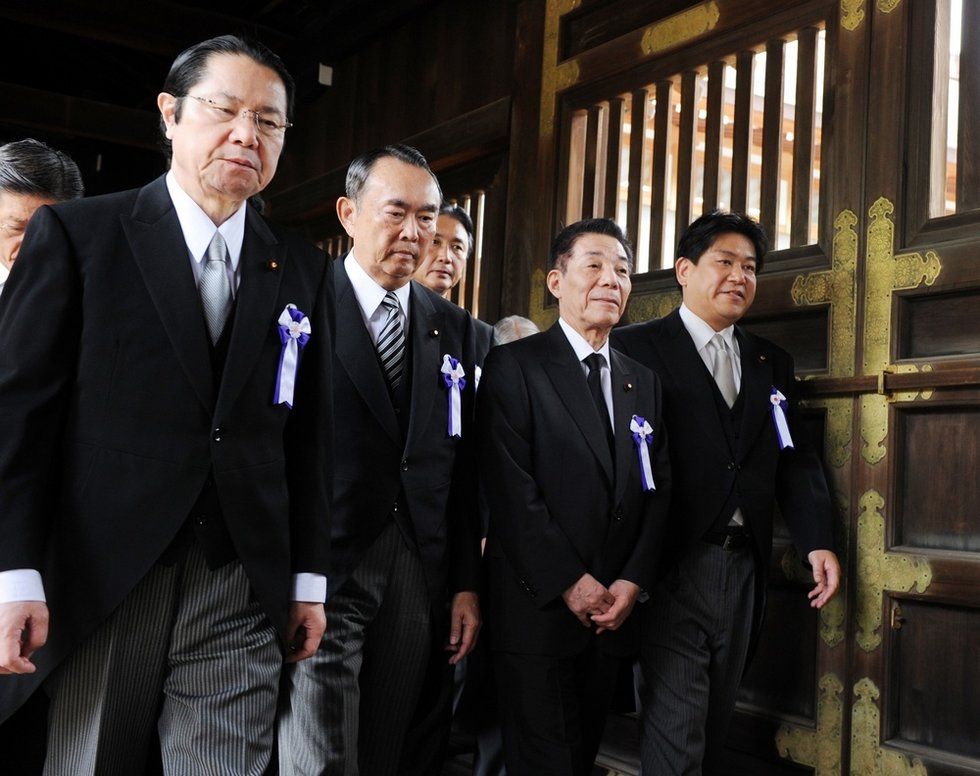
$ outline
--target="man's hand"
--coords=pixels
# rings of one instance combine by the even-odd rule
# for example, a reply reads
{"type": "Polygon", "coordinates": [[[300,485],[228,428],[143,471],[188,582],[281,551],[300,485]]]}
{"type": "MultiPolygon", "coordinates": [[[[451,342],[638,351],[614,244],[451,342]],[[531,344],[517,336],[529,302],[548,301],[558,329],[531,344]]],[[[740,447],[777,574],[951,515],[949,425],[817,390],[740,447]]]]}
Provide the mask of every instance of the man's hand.
{"type": "Polygon", "coordinates": [[[286,663],[295,663],[310,657],[317,651],[326,628],[326,618],[324,605],[320,603],[291,602],[286,627],[286,636],[288,652],[285,659],[286,663]]]}
{"type": "Polygon", "coordinates": [[[839,588],[841,573],[839,562],[835,554],[828,550],[813,550],[808,555],[808,560],[812,568],[813,577],[816,585],[808,594],[811,607],[819,609],[834,597],[839,588]]]}
{"type": "Polygon", "coordinates": [[[478,597],[477,593],[470,591],[461,591],[454,595],[451,606],[451,615],[449,641],[444,649],[454,653],[449,659],[449,663],[454,665],[460,662],[475,647],[478,633],[482,624],[478,597]]]}
{"type": "Polygon", "coordinates": [[[572,586],[562,593],[563,599],[570,610],[579,620],[584,627],[590,628],[592,624],[590,615],[606,613],[615,602],[615,597],[600,583],[591,574],[586,573],[572,586]]]}
{"type": "Polygon", "coordinates": [[[46,603],[35,601],[0,603],[0,675],[9,674],[30,674],[35,672],[36,666],[29,659],[32,654],[46,643],[48,635],[49,614],[46,603]]]}
{"type": "Polygon", "coordinates": [[[597,634],[601,633],[606,630],[617,630],[630,614],[640,593],[640,588],[634,583],[627,580],[618,579],[609,586],[608,592],[615,597],[615,601],[605,613],[592,615],[591,619],[598,627],[597,634]]]}

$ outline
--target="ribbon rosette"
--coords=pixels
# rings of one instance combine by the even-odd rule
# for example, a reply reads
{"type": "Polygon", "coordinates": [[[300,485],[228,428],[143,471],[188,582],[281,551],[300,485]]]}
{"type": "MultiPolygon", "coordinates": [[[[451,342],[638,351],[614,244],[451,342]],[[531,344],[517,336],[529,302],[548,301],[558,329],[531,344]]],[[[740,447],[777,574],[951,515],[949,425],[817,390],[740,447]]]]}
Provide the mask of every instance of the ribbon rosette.
{"type": "Polygon", "coordinates": [[[461,391],[466,387],[465,370],[458,360],[445,353],[441,369],[441,373],[448,392],[448,436],[461,438],[461,391]]]}
{"type": "Polygon", "coordinates": [[[274,398],[274,404],[286,404],[291,410],[293,402],[296,378],[301,350],[305,347],[311,335],[311,325],[308,317],[293,304],[287,304],[278,319],[278,328],[282,346],[279,362],[274,398]]]}
{"type": "Polygon", "coordinates": [[[633,415],[630,424],[630,428],[638,453],[640,466],[642,487],[644,491],[651,491],[656,489],[652,471],[649,448],[653,441],[653,429],[647,420],[641,416],[633,415]]]}
{"type": "Polygon", "coordinates": [[[788,426],[786,415],[788,408],[787,399],[776,387],[772,387],[771,392],[770,401],[772,405],[773,418],[777,433],[780,450],[787,448],[794,448],[794,444],[788,426]]]}

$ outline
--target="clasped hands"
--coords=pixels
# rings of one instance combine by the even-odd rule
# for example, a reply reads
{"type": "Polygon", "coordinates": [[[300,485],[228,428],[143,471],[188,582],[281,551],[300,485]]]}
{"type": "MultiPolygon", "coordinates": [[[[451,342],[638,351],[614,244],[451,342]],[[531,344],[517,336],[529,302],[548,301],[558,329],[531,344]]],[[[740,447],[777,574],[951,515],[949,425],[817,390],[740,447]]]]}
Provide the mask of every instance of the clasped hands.
{"type": "Polygon", "coordinates": [[[562,597],[571,612],[577,617],[584,627],[590,628],[593,624],[597,626],[597,634],[607,630],[617,630],[630,614],[641,589],[634,583],[621,579],[616,580],[607,588],[587,572],[573,585],[563,592],[562,597]]]}

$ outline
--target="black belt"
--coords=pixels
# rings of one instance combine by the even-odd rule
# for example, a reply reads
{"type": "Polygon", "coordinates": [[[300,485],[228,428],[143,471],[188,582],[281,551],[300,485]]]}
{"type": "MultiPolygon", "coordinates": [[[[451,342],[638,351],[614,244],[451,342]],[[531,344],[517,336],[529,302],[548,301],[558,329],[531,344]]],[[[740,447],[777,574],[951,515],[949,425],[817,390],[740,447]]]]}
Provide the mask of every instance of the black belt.
{"type": "Polygon", "coordinates": [[[742,526],[733,525],[725,528],[724,530],[709,532],[702,537],[703,541],[720,546],[727,551],[732,551],[742,549],[750,545],[751,540],[751,536],[747,529],[742,526]]]}

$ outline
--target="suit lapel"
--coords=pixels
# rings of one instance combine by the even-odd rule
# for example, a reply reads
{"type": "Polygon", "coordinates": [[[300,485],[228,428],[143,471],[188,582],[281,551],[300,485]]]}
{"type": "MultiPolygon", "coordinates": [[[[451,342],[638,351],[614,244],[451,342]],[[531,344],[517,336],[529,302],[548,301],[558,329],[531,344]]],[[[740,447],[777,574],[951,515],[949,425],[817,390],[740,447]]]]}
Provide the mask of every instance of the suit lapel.
{"type": "Polygon", "coordinates": [[[750,449],[764,424],[771,406],[769,399],[773,382],[771,358],[760,347],[757,339],[740,328],[735,328],[739,342],[741,371],[742,369],[741,390],[743,397],[743,414],[737,453],[739,460],[750,449]]]}
{"type": "Polygon", "coordinates": [[[660,351],[660,360],[665,372],[661,377],[667,377],[676,387],[673,393],[682,395],[680,411],[685,415],[694,417],[708,438],[727,448],[726,436],[721,426],[713,392],[712,377],[707,371],[681,318],[679,312],[675,309],[664,322],[665,337],[654,339],[654,346],[660,351]]]}
{"type": "MultiPolygon", "coordinates": [[[[285,245],[279,243],[259,214],[247,205],[246,226],[240,262],[240,281],[229,348],[217,401],[216,415],[221,416],[233,406],[255,364],[263,347],[268,344],[270,329],[274,327],[281,311],[275,308],[282,275],[286,268],[287,257],[285,245]],[[279,271],[266,270],[266,263],[273,259],[278,262],[279,271]]],[[[274,394],[275,375],[271,373],[268,378],[270,404],[274,394]]],[[[312,331],[313,338],[323,334],[312,331]]]]}
{"type": "MultiPolygon", "coordinates": [[[[442,348],[443,315],[437,311],[414,280],[411,284],[411,324],[412,352],[411,403],[406,448],[410,447],[416,435],[425,429],[434,404],[440,401],[440,368],[443,355],[442,348]]],[[[473,366],[464,364],[468,380],[474,378],[470,372],[473,366]]],[[[464,355],[460,352],[448,354],[459,359],[464,355]]],[[[446,407],[446,397],[443,389],[442,406],[446,407]]]]}
{"type": "Polygon", "coordinates": [[[180,224],[166,188],[165,179],[161,177],[141,190],[131,215],[122,217],[122,225],[127,237],[134,260],[141,273],[157,313],[188,379],[206,411],[211,414],[214,408],[214,391],[209,348],[201,305],[180,224]]]}
{"type": "Polygon", "coordinates": [[[338,361],[347,373],[356,389],[389,437],[398,447],[402,445],[401,433],[390,395],[376,355],[376,350],[366,327],[353,289],[344,266],[344,259],[340,258],[334,261],[335,284],[337,297],[336,324],[337,332],[335,350],[338,361]]]}
{"type": "Polygon", "coordinates": [[[587,385],[582,365],[578,360],[560,325],[556,323],[548,331],[542,341],[548,350],[544,355],[543,367],[572,419],[583,435],[602,467],[609,482],[613,484],[613,464],[605,430],[598,415],[587,385]]]}
{"type": "MultiPolygon", "coordinates": [[[[635,456],[630,422],[635,411],[636,400],[635,377],[618,353],[610,349],[611,363],[611,383],[613,406],[616,460],[615,473],[615,494],[614,503],[619,503],[623,497],[632,467],[631,457],[635,456]]],[[[655,434],[659,433],[660,429],[655,429],[655,434]]]]}

